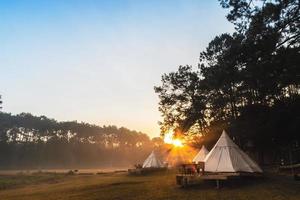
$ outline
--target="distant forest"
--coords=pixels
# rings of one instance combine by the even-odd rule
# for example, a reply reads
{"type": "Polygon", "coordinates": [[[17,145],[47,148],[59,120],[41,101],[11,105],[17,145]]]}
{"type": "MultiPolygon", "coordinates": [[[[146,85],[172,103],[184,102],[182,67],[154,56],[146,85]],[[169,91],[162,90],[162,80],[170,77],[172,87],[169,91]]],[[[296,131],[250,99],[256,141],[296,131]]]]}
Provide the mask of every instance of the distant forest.
{"type": "Polygon", "coordinates": [[[59,122],[53,119],[50,119],[44,116],[34,116],[28,113],[23,113],[16,115],[12,115],[8,113],[0,112],[0,169],[31,169],[85,167],[127,167],[143,161],[147,155],[153,148],[156,139],[152,140],[144,133],[134,131],[124,128],[118,128],[115,126],[104,126],[102,127],[85,123],[79,123],[75,121],[65,122],[59,122]]]}
{"type": "Polygon", "coordinates": [[[160,124],[162,135],[172,130],[179,137],[185,136],[211,147],[225,128],[241,147],[256,155],[261,163],[281,163],[300,162],[300,50],[300,0],[278,0],[274,1],[266,0],[253,1],[249,0],[219,0],[221,6],[229,11],[227,17],[228,21],[233,23],[235,27],[235,32],[231,34],[225,33],[217,36],[209,43],[207,48],[200,53],[198,66],[179,66],[177,71],[162,75],[162,84],[154,88],[160,99],[159,108],[163,118],[160,124]]]}

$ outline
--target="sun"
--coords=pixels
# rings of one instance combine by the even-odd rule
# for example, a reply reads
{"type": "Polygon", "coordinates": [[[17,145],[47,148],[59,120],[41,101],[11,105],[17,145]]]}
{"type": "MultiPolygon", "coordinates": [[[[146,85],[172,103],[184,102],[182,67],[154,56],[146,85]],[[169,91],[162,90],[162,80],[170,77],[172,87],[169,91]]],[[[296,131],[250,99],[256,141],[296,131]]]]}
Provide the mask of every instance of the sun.
{"type": "Polygon", "coordinates": [[[164,137],[164,142],[167,144],[171,144],[176,147],[182,147],[184,146],[182,140],[178,139],[179,138],[174,139],[173,136],[173,134],[171,133],[166,133],[164,137]]]}
{"type": "Polygon", "coordinates": [[[183,145],[182,141],[179,139],[174,139],[173,141],[173,145],[176,147],[182,147],[183,145]]]}

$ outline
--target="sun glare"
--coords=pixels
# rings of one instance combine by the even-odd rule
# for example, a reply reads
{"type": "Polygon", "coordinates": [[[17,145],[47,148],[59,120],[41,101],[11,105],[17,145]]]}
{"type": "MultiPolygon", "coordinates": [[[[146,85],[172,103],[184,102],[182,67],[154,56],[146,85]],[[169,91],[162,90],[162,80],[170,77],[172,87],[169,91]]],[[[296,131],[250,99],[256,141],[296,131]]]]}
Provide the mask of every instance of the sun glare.
{"type": "Polygon", "coordinates": [[[165,133],[164,140],[165,143],[174,145],[176,147],[181,147],[183,146],[183,142],[179,139],[178,138],[174,139],[173,136],[173,134],[171,133],[167,133],[166,135],[165,133]]]}
{"type": "Polygon", "coordinates": [[[176,140],[173,140],[173,145],[177,147],[182,147],[183,145],[182,141],[178,139],[174,139],[176,140]]]}

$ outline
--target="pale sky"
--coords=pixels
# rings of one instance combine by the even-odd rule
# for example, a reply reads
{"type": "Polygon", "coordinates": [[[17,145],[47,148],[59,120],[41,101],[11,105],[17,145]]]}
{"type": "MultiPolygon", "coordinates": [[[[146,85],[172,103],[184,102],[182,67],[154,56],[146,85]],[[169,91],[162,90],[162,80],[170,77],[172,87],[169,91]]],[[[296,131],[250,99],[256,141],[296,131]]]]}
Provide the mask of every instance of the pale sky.
{"type": "Polygon", "coordinates": [[[178,66],[188,64],[196,66],[198,62],[199,54],[217,34],[233,31],[233,25],[228,22],[225,17],[227,10],[222,9],[217,0],[138,0],[114,0],[109,1],[91,0],[18,0],[0,0],[0,66],[1,70],[0,91],[3,101],[3,111],[15,114],[23,112],[29,112],[35,115],[45,115],[60,121],[73,120],[82,121],[99,125],[116,125],[147,133],[150,137],[159,136],[159,127],[157,123],[161,118],[158,109],[158,98],[154,91],[153,87],[160,84],[161,74],[177,70],[178,66]]]}

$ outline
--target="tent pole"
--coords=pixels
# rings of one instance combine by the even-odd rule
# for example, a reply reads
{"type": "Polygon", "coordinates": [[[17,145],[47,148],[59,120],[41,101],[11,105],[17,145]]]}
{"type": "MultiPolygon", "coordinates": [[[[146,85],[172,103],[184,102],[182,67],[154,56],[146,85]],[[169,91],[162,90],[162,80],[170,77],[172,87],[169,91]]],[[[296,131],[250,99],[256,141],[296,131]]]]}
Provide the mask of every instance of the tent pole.
{"type": "Polygon", "coordinates": [[[292,175],[295,176],[294,168],[293,165],[292,152],[291,147],[289,147],[289,158],[291,167],[292,175]]]}
{"type": "Polygon", "coordinates": [[[221,188],[220,187],[219,179],[217,179],[216,182],[217,189],[221,188]]]}

